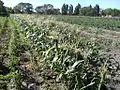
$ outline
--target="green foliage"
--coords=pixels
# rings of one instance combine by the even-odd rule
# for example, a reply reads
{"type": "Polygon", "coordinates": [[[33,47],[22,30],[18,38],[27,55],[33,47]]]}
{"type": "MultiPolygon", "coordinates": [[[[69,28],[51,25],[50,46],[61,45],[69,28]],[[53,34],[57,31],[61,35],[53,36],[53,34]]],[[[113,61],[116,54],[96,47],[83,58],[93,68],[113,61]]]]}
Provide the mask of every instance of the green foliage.
{"type": "Polygon", "coordinates": [[[6,7],[5,7],[3,2],[0,0],[0,16],[7,16],[8,15],[6,9],[6,7]]]}
{"type": "Polygon", "coordinates": [[[69,7],[69,15],[72,15],[73,13],[73,7],[72,3],[69,7]]]}
{"type": "Polygon", "coordinates": [[[40,14],[45,14],[50,15],[53,14],[51,15],[56,15],[60,14],[60,9],[54,8],[54,6],[50,4],[45,4],[42,6],[38,6],[35,8],[36,12],[40,14]]]}
{"type": "Polygon", "coordinates": [[[80,15],[87,16],[93,16],[93,9],[91,5],[89,7],[85,7],[81,8],[81,11],[80,15]]]}
{"type": "Polygon", "coordinates": [[[110,30],[119,31],[120,30],[120,26],[119,22],[120,24],[120,19],[118,18],[103,18],[95,17],[97,18],[91,17],[83,17],[69,16],[55,16],[58,21],[63,21],[68,23],[82,25],[86,27],[86,26],[93,27],[102,28],[110,30]]]}
{"type": "Polygon", "coordinates": [[[100,8],[98,4],[96,4],[95,8],[94,6],[93,15],[95,16],[99,16],[100,10],[100,8]]]}
{"type": "Polygon", "coordinates": [[[28,3],[20,3],[14,7],[15,13],[26,13],[31,14],[33,12],[33,8],[32,4],[28,3]]]}
{"type": "Polygon", "coordinates": [[[6,7],[6,10],[8,14],[14,14],[14,10],[10,7],[6,7]]]}
{"type": "MultiPolygon", "coordinates": [[[[50,65],[55,71],[59,73],[58,81],[60,79],[64,80],[63,82],[66,84],[69,90],[73,89],[78,90],[84,88],[84,90],[97,90],[97,87],[100,81],[100,72],[99,70],[102,64],[103,63],[99,63],[105,61],[102,58],[100,62],[99,59],[100,57],[97,50],[94,45],[96,44],[89,42],[88,42],[90,46],[89,47],[87,50],[86,54],[83,49],[83,51],[77,48],[75,49],[68,47],[60,47],[56,50],[55,46],[54,48],[50,48],[45,54],[45,59],[43,59],[47,62],[49,62],[48,65],[50,65]],[[85,53],[80,53],[83,52],[85,53]],[[86,85],[86,89],[85,87],[86,85]],[[99,67],[96,67],[97,66],[99,67]]],[[[86,49],[89,46],[85,46],[86,49]]],[[[78,43],[81,45],[83,43],[78,43]]],[[[80,47],[82,46],[78,46],[80,47]]]]}
{"type": "Polygon", "coordinates": [[[75,8],[74,13],[74,15],[79,15],[80,13],[81,6],[78,2],[78,4],[75,8]]]}
{"type": "Polygon", "coordinates": [[[120,10],[116,9],[113,9],[109,8],[104,10],[103,9],[103,13],[106,15],[119,16],[120,16],[120,10]]]}
{"type": "Polygon", "coordinates": [[[67,15],[68,13],[68,4],[63,4],[61,11],[62,11],[62,15],[67,15]]]}

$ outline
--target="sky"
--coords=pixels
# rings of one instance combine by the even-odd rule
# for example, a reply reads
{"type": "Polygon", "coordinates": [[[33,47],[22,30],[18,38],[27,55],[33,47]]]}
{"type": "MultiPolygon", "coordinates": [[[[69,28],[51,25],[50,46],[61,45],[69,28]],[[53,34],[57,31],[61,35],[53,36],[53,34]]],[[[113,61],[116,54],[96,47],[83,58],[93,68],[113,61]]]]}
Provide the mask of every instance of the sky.
{"type": "Polygon", "coordinates": [[[82,7],[87,6],[89,6],[91,3],[92,6],[96,6],[94,5],[99,4],[101,8],[105,9],[108,8],[115,8],[120,9],[120,0],[1,0],[4,2],[5,6],[13,7],[19,3],[22,2],[26,2],[24,3],[28,2],[32,4],[33,4],[34,8],[37,6],[39,6],[45,4],[50,4],[54,5],[55,8],[61,8],[64,3],[67,4],[71,4],[75,7],[78,3],[80,3],[82,7]]]}

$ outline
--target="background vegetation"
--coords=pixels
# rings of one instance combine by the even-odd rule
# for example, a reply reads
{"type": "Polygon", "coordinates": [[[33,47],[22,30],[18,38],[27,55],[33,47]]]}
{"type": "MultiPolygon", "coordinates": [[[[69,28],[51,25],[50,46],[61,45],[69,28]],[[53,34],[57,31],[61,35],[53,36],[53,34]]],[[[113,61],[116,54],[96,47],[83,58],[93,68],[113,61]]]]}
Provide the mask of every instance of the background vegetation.
{"type": "Polygon", "coordinates": [[[9,7],[5,7],[3,2],[1,0],[0,2],[0,9],[1,15],[4,15],[10,13],[14,14],[15,13],[25,13],[29,14],[36,13],[50,15],[56,15],[60,14],[65,15],[72,15],[87,16],[107,16],[105,15],[110,16],[108,15],[115,16],[120,16],[120,10],[118,9],[114,9],[108,8],[104,10],[105,9],[102,9],[97,3],[94,7],[91,5],[87,6],[83,6],[83,8],[78,2],[78,5],[76,6],[71,5],[73,4],[67,5],[69,4],[63,4],[61,8],[62,9],[57,8],[53,8],[55,7],[51,4],[45,4],[42,6],[38,6],[34,9],[32,4],[30,3],[24,3],[22,2],[18,4],[14,7],[13,8],[9,7]],[[61,13],[60,11],[61,9],[61,13]]]}

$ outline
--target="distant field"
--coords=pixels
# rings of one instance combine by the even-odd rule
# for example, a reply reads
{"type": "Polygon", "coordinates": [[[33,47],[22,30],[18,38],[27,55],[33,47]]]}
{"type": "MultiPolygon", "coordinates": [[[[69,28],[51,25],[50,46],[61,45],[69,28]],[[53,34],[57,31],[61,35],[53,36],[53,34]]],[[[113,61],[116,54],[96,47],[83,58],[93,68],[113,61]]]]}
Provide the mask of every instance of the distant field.
{"type": "Polygon", "coordinates": [[[63,21],[68,23],[82,25],[90,27],[95,27],[102,28],[110,30],[120,31],[120,18],[112,18],[98,17],[87,17],[83,16],[85,17],[80,16],[82,17],[78,16],[55,16],[55,18],[59,21],[63,21]]]}

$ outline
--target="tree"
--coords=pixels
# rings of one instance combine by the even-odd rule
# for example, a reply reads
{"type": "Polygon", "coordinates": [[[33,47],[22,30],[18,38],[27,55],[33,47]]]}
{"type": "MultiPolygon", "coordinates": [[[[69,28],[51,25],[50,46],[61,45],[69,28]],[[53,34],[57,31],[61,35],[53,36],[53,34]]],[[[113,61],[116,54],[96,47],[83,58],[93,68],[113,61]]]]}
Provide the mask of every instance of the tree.
{"type": "Polygon", "coordinates": [[[103,10],[104,14],[107,15],[111,15],[112,13],[112,9],[110,8],[103,10]]]}
{"type": "Polygon", "coordinates": [[[60,14],[60,9],[53,9],[53,14],[56,15],[60,14]]]}
{"type": "Polygon", "coordinates": [[[100,10],[100,8],[98,4],[96,4],[95,8],[94,6],[94,11],[93,12],[94,16],[99,16],[100,10]]]}
{"type": "Polygon", "coordinates": [[[22,13],[18,7],[16,5],[13,9],[14,13],[22,13]]]}
{"type": "Polygon", "coordinates": [[[62,15],[67,15],[68,11],[68,4],[63,4],[62,9],[62,15]]]}
{"type": "Polygon", "coordinates": [[[92,5],[90,5],[87,9],[86,17],[87,16],[93,16],[93,11],[94,11],[92,7],[92,5]]]}
{"type": "Polygon", "coordinates": [[[7,10],[6,12],[6,7],[5,7],[3,2],[0,0],[0,15],[4,16],[8,15],[7,10]]]}
{"type": "Polygon", "coordinates": [[[66,13],[65,6],[67,5],[63,4],[61,11],[62,11],[62,15],[65,15],[66,13]]]}
{"type": "Polygon", "coordinates": [[[69,7],[69,15],[72,15],[73,13],[73,7],[72,3],[69,7]]]}
{"type": "Polygon", "coordinates": [[[55,9],[53,5],[49,4],[45,4],[42,6],[37,6],[35,9],[37,13],[44,14],[50,14],[48,15],[53,14],[59,14],[60,12],[60,10],[59,9],[55,9]]]}
{"type": "Polygon", "coordinates": [[[116,9],[113,9],[109,8],[104,10],[103,11],[105,15],[106,15],[119,16],[120,16],[120,10],[116,9]]]}
{"type": "Polygon", "coordinates": [[[93,16],[93,9],[91,4],[90,6],[81,8],[81,15],[86,16],[93,16]]]}
{"type": "Polygon", "coordinates": [[[66,14],[68,14],[69,5],[67,3],[65,8],[66,10],[66,14]]]}
{"type": "Polygon", "coordinates": [[[52,8],[53,10],[54,6],[50,4],[44,4],[43,8],[44,6],[44,14],[51,14],[52,12],[52,8]]]}
{"type": "Polygon", "coordinates": [[[92,9],[92,5],[90,5],[89,8],[92,9]]]}
{"type": "Polygon", "coordinates": [[[20,3],[14,7],[15,13],[17,11],[19,13],[26,13],[31,14],[33,11],[33,5],[29,3],[20,3]]]}
{"type": "Polygon", "coordinates": [[[80,11],[81,7],[81,6],[78,2],[78,4],[75,8],[74,13],[75,15],[79,15],[81,10],[80,11]]]}
{"type": "Polygon", "coordinates": [[[0,0],[0,15],[2,12],[3,5],[4,3],[0,0]]]}
{"type": "Polygon", "coordinates": [[[112,17],[113,16],[120,16],[120,10],[117,9],[113,9],[112,17]]]}
{"type": "Polygon", "coordinates": [[[35,9],[37,13],[44,14],[44,6],[37,6],[35,9]]]}
{"type": "Polygon", "coordinates": [[[14,14],[14,10],[10,7],[6,7],[6,9],[7,13],[11,13],[14,14]]]}
{"type": "Polygon", "coordinates": [[[100,14],[102,15],[100,16],[105,16],[105,13],[103,9],[100,14]]]}

